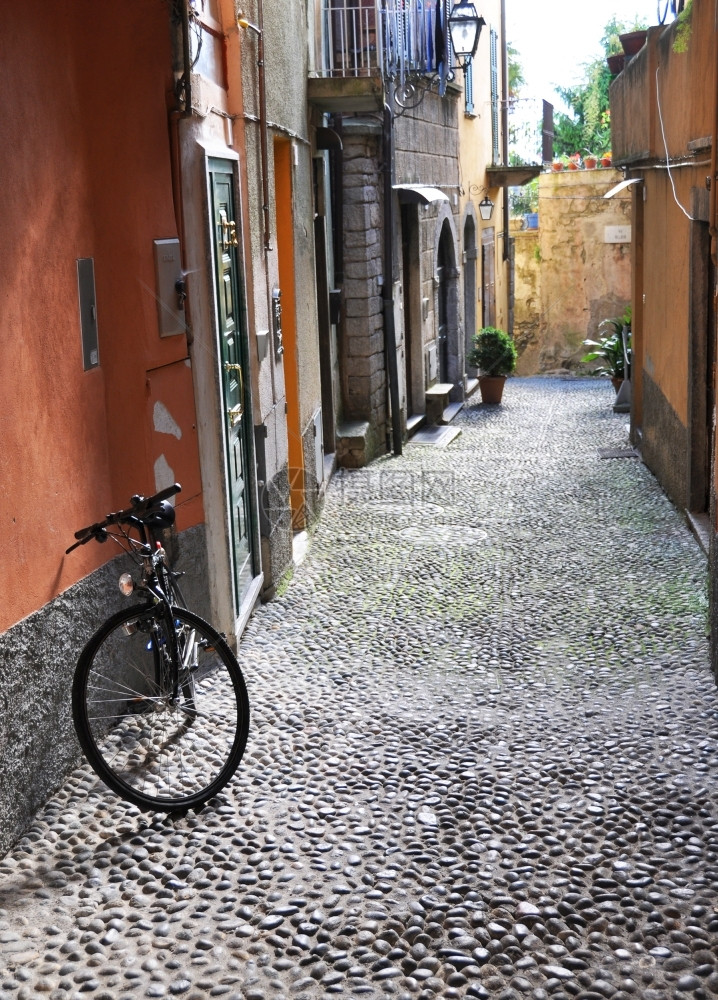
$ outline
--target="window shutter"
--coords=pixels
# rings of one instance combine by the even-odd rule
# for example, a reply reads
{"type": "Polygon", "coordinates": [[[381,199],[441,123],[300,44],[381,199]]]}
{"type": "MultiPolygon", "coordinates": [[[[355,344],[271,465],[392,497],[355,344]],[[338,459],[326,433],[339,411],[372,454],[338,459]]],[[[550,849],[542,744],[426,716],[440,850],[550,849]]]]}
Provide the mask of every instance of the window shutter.
{"type": "Polygon", "coordinates": [[[490,34],[490,64],[491,86],[491,108],[492,130],[492,162],[495,165],[500,163],[499,111],[499,77],[498,54],[498,32],[492,28],[490,34]]]}
{"type": "Polygon", "coordinates": [[[464,74],[465,114],[473,114],[474,110],[473,85],[473,64],[469,63],[464,74]]]}

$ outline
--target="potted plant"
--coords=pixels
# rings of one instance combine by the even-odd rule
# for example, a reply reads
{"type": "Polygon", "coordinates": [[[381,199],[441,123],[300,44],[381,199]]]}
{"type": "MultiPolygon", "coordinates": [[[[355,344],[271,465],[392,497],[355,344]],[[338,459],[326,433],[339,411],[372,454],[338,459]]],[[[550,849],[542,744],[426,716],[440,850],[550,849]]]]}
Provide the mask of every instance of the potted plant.
{"type": "Polygon", "coordinates": [[[581,158],[580,153],[576,152],[569,157],[568,166],[569,170],[578,170],[581,165],[581,158]]]}
{"type": "Polygon", "coordinates": [[[623,71],[625,64],[625,52],[618,53],[607,55],[607,63],[611,76],[615,77],[623,71]]]}
{"type": "Polygon", "coordinates": [[[584,158],[584,167],[587,169],[595,169],[597,165],[597,157],[593,153],[587,152],[584,158]]]}
{"type": "Polygon", "coordinates": [[[513,340],[506,332],[490,326],[479,329],[474,338],[474,345],[467,358],[469,364],[479,369],[479,386],[483,403],[500,403],[506,378],[516,368],[517,352],[513,340]]]}
{"type": "Polygon", "coordinates": [[[625,55],[629,59],[638,53],[645,43],[647,36],[647,29],[640,29],[618,35],[625,55]]]}
{"type": "Polygon", "coordinates": [[[611,332],[597,341],[585,340],[584,345],[590,347],[590,351],[580,359],[585,363],[600,361],[600,365],[592,371],[592,374],[610,377],[615,390],[618,391],[624,378],[630,378],[630,370],[632,350],[631,345],[631,308],[629,305],[621,316],[605,320],[598,326],[608,328],[611,332]],[[623,334],[626,330],[626,348],[624,356],[624,343],[623,334]],[[628,370],[626,370],[626,355],[628,362],[628,370]]]}
{"type": "Polygon", "coordinates": [[[600,162],[603,167],[611,167],[612,163],[612,153],[610,150],[601,154],[600,162]]]}

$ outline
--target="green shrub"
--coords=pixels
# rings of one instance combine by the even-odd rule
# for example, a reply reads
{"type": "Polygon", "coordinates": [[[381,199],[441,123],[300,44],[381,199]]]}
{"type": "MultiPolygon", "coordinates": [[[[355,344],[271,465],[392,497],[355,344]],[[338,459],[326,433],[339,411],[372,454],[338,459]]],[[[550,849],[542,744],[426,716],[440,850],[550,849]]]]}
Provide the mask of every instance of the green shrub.
{"type": "Polygon", "coordinates": [[[505,332],[494,327],[486,327],[479,330],[474,337],[474,345],[468,356],[468,363],[479,369],[482,374],[492,376],[503,376],[511,374],[516,369],[517,350],[511,337],[505,332]]]}

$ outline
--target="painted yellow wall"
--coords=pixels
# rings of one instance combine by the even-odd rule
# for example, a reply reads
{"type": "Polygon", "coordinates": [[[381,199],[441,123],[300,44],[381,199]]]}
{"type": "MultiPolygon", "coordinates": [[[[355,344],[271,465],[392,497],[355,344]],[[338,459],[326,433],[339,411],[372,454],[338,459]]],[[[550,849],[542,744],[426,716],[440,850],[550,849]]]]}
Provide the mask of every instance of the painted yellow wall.
{"type": "MultiPolygon", "coordinates": [[[[477,228],[476,243],[481,247],[481,230],[493,227],[495,235],[496,275],[496,325],[504,329],[508,327],[508,267],[502,260],[504,250],[503,239],[499,237],[502,227],[503,192],[501,188],[489,188],[486,167],[492,165],[492,130],[490,64],[490,29],[494,28],[499,33],[499,53],[502,49],[501,28],[501,0],[487,0],[481,7],[480,12],[486,22],[480,36],[477,52],[473,61],[473,83],[474,113],[470,116],[464,113],[464,96],[459,100],[459,145],[462,251],[463,247],[463,221],[471,205],[475,214],[477,228]],[[495,205],[491,222],[481,222],[478,205],[487,194],[495,205]]],[[[481,320],[480,253],[477,265],[477,299],[476,306],[477,326],[481,320]]],[[[463,87],[463,74],[457,70],[456,82],[463,87]]],[[[499,97],[502,89],[502,70],[499,64],[499,97]]]]}

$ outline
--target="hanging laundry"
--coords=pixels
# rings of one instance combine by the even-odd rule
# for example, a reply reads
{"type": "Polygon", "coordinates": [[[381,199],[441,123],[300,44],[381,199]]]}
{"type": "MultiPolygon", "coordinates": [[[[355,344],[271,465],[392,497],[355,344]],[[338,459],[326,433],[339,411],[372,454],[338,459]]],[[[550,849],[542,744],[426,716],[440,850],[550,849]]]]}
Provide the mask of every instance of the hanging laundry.
{"type": "Polygon", "coordinates": [[[435,40],[436,48],[436,57],[437,69],[439,76],[439,96],[443,97],[445,95],[449,77],[449,67],[447,55],[446,36],[446,26],[444,12],[444,5],[442,0],[437,0],[435,40]]]}

